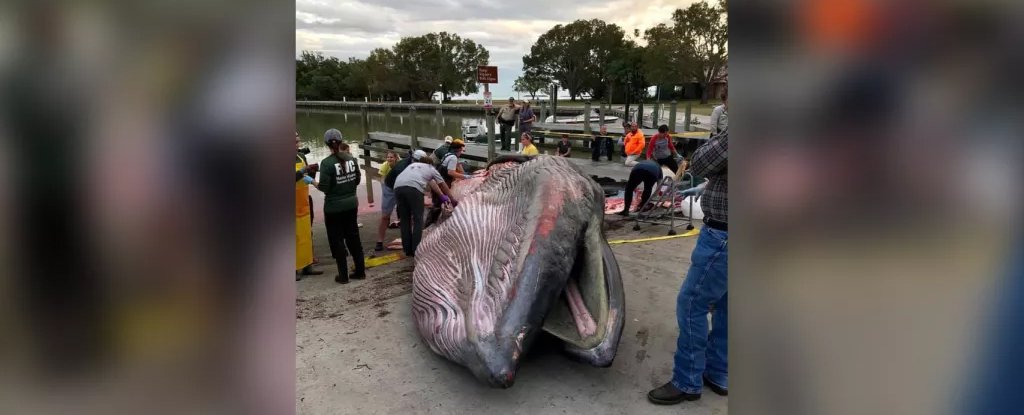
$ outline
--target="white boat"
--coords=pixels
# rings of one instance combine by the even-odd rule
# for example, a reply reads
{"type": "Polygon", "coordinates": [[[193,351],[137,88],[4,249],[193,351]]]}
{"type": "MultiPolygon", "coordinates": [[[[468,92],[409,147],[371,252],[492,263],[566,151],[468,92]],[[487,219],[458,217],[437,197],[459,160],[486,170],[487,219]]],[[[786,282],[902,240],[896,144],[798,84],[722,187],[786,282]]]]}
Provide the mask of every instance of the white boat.
{"type": "Polygon", "coordinates": [[[484,123],[478,120],[463,120],[461,130],[463,139],[467,141],[477,141],[482,140],[486,141],[487,133],[487,128],[484,123]]]}
{"type": "MultiPolygon", "coordinates": [[[[584,117],[582,114],[575,117],[561,117],[556,119],[553,115],[546,118],[544,122],[547,123],[580,124],[584,122],[584,117]]],[[[601,117],[597,110],[592,109],[589,118],[590,122],[596,124],[601,121],[601,117]]],[[[608,124],[617,122],[619,118],[615,116],[605,116],[603,123],[608,124]]]]}

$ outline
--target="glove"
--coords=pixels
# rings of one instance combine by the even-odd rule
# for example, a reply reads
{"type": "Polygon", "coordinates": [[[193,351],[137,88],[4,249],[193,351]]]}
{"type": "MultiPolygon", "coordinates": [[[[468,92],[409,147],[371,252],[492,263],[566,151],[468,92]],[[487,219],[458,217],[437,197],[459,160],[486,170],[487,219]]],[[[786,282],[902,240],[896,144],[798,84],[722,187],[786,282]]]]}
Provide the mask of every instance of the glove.
{"type": "Polygon", "coordinates": [[[683,196],[691,196],[695,195],[702,194],[706,186],[706,182],[701,184],[695,187],[682,191],[681,194],[683,196]]]}
{"type": "Polygon", "coordinates": [[[318,172],[319,166],[316,164],[312,164],[306,167],[306,174],[313,175],[318,172]]]}
{"type": "Polygon", "coordinates": [[[451,201],[451,205],[453,209],[456,207],[457,207],[458,203],[456,200],[452,199],[451,201]]]}
{"type": "Polygon", "coordinates": [[[446,195],[441,195],[440,198],[441,202],[444,203],[448,203],[451,201],[449,197],[446,195]]]}
{"type": "Polygon", "coordinates": [[[304,175],[303,177],[303,181],[307,184],[312,184],[314,180],[313,178],[308,175],[304,175]]]}

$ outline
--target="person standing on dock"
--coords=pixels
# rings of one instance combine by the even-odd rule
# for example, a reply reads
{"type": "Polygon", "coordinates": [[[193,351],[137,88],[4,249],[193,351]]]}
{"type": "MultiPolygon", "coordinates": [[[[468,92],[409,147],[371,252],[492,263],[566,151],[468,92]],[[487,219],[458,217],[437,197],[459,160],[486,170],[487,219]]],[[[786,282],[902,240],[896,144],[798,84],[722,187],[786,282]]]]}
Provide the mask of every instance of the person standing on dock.
{"type": "Polygon", "coordinates": [[[511,147],[511,131],[515,124],[518,110],[515,104],[514,98],[510,97],[508,101],[508,105],[500,108],[498,115],[498,121],[500,125],[500,151],[510,151],[511,147]]]}
{"type": "Polygon", "coordinates": [[[342,141],[342,134],[336,129],[330,129],[325,134],[325,141],[332,154],[321,161],[319,170],[321,178],[317,189],[325,193],[324,210],[324,217],[331,252],[337,263],[338,274],[334,280],[341,284],[347,284],[350,278],[346,257],[350,253],[354,262],[354,270],[351,279],[365,279],[364,258],[357,221],[358,203],[356,191],[361,179],[361,175],[357,161],[349,152],[349,145],[342,141]]]}
{"type": "Polygon", "coordinates": [[[710,119],[710,131],[712,136],[719,134],[727,129],[728,125],[727,105],[728,89],[726,86],[721,97],[723,104],[715,107],[712,112],[710,119]]]}
{"type": "Polygon", "coordinates": [[[557,155],[563,157],[570,157],[571,153],[571,144],[568,139],[568,134],[561,134],[561,141],[557,145],[557,155]]]}
{"type": "Polygon", "coordinates": [[[659,165],[667,167],[674,172],[678,170],[677,153],[672,138],[668,133],[669,129],[668,126],[663,124],[658,129],[659,132],[653,137],[647,147],[646,156],[647,160],[655,160],[659,165]]]}
{"type": "Polygon", "coordinates": [[[639,130],[638,124],[634,122],[630,124],[630,131],[624,136],[624,146],[626,157],[624,164],[628,167],[632,167],[636,165],[638,160],[644,149],[645,145],[645,138],[643,132],[639,130]]]}
{"type": "Polygon", "coordinates": [[[523,155],[534,156],[539,155],[539,151],[533,143],[532,138],[529,133],[523,133],[521,136],[521,141],[522,149],[519,153],[523,155]]]}
{"type": "Polygon", "coordinates": [[[705,386],[718,395],[728,396],[727,311],[728,255],[728,129],[712,138],[694,152],[689,163],[691,174],[710,179],[699,203],[705,215],[703,226],[691,255],[691,264],[677,298],[676,311],[679,330],[671,381],[647,393],[651,403],[666,405],[699,399],[705,386]],[[711,313],[711,326],[709,331],[707,314],[711,313]]]}
{"type": "Polygon", "coordinates": [[[519,133],[532,133],[532,124],[538,119],[530,106],[530,101],[524,101],[522,107],[519,112],[519,133]]]}

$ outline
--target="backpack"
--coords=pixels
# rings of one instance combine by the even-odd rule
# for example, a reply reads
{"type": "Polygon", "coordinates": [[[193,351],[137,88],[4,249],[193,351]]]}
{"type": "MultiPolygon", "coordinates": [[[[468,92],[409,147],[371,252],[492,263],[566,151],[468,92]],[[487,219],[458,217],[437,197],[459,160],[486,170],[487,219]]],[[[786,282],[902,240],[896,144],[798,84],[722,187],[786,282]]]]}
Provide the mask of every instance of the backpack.
{"type": "Polygon", "coordinates": [[[411,157],[408,157],[398,161],[394,167],[389,171],[385,178],[384,182],[387,187],[393,189],[398,176],[404,169],[410,165],[412,161],[411,157]]]}
{"type": "Polygon", "coordinates": [[[446,184],[450,186],[454,179],[449,175],[449,170],[446,166],[446,162],[450,157],[454,157],[457,161],[457,155],[453,153],[448,153],[442,160],[440,164],[437,168],[440,174],[445,181],[446,184]]]}

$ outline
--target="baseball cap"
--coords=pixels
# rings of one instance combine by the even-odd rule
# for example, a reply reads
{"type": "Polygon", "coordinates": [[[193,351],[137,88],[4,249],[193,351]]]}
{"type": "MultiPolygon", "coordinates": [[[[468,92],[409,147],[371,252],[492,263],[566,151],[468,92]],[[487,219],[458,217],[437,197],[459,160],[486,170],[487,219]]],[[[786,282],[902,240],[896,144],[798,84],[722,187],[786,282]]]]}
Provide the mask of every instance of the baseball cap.
{"type": "Polygon", "coordinates": [[[415,150],[412,155],[413,160],[419,160],[427,155],[423,150],[415,150]]]}
{"type": "Polygon", "coordinates": [[[444,139],[445,142],[448,143],[452,143],[453,141],[453,137],[451,136],[446,136],[444,139]]]}
{"type": "Polygon", "coordinates": [[[331,141],[343,141],[342,133],[338,130],[333,128],[326,131],[324,135],[324,142],[327,143],[331,141]]]}

